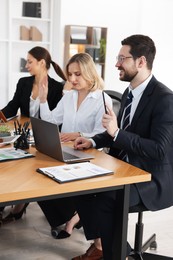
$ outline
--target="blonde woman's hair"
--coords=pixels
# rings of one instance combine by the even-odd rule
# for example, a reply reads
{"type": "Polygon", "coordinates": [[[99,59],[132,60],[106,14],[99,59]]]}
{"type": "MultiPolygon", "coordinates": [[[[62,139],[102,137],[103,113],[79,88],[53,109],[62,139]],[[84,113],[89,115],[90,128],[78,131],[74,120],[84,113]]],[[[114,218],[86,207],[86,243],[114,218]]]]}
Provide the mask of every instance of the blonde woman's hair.
{"type": "Polygon", "coordinates": [[[66,75],[68,80],[68,73],[69,65],[73,63],[77,63],[79,65],[82,77],[88,82],[89,87],[90,91],[94,91],[97,89],[101,89],[101,91],[104,87],[104,84],[103,79],[99,75],[96,68],[95,64],[91,56],[87,53],[78,53],[71,57],[66,66],[66,75]]]}

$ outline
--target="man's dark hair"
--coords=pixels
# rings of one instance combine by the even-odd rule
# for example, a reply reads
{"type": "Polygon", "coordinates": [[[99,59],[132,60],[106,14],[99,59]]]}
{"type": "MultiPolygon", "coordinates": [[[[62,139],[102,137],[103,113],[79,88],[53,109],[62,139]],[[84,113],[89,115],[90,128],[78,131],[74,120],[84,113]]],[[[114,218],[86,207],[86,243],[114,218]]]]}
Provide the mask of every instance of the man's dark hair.
{"type": "Polygon", "coordinates": [[[148,69],[152,69],[153,63],[155,57],[156,51],[155,43],[153,41],[150,37],[143,35],[137,34],[128,37],[121,41],[121,44],[124,45],[129,45],[130,47],[130,53],[133,57],[134,59],[138,58],[142,56],[145,56],[147,63],[147,65],[148,69]]]}

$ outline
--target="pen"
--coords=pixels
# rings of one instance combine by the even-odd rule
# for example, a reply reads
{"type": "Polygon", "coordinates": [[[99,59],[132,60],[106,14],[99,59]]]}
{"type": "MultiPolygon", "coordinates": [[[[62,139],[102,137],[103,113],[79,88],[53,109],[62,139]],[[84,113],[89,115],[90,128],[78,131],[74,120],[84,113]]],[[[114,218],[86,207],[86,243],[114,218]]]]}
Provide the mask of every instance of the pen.
{"type": "Polygon", "coordinates": [[[17,132],[16,121],[14,121],[15,133],[16,136],[17,134],[17,132]]]}
{"type": "Polygon", "coordinates": [[[21,123],[20,125],[18,119],[17,121],[19,134],[21,133],[21,123]]]}
{"type": "Polygon", "coordinates": [[[25,130],[26,131],[30,123],[30,121],[29,123],[28,121],[24,123],[23,127],[25,130]]]}
{"type": "Polygon", "coordinates": [[[27,138],[30,134],[30,128],[28,128],[27,132],[26,136],[27,134],[27,138]]]}
{"type": "Polygon", "coordinates": [[[103,102],[106,115],[107,114],[108,114],[106,107],[105,99],[104,92],[102,90],[103,102]]]}

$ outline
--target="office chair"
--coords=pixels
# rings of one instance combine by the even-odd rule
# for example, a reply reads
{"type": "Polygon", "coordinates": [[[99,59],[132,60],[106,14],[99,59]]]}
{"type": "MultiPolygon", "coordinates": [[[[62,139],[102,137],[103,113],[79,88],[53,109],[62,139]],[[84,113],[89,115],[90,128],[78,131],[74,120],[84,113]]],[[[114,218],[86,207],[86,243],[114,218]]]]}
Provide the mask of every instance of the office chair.
{"type": "Polygon", "coordinates": [[[145,251],[149,248],[153,250],[157,250],[156,234],[151,235],[149,239],[143,244],[143,230],[144,226],[143,221],[143,212],[147,210],[144,206],[140,205],[142,206],[136,206],[132,208],[131,209],[129,213],[138,213],[138,219],[136,225],[135,233],[134,248],[130,255],[130,259],[141,260],[147,259],[154,260],[154,254],[145,253],[145,251]]]}
{"type": "Polygon", "coordinates": [[[155,250],[157,249],[156,234],[153,234],[143,245],[143,226],[144,228],[143,219],[143,214],[146,209],[142,207],[140,208],[137,207],[135,211],[135,209],[131,211],[130,212],[130,213],[137,212],[138,214],[138,220],[136,224],[135,234],[134,249],[131,253],[129,259],[142,260],[173,260],[173,258],[172,257],[162,256],[157,254],[145,252],[148,248],[155,250]]]}
{"type": "Polygon", "coordinates": [[[122,96],[122,94],[116,91],[112,90],[104,90],[105,93],[109,95],[112,99],[113,105],[113,109],[116,115],[117,115],[119,110],[122,96]]]}
{"type": "MultiPolygon", "coordinates": [[[[143,221],[143,212],[148,210],[143,206],[139,206],[132,209],[131,209],[130,213],[138,213],[138,219],[136,225],[135,233],[135,237],[134,248],[130,255],[129,260],[131,259],[140,260],[173,260],[173,258],[169,257],[162,256],[144,252],[149,248],[153,250],[157,250],[156,234],[151,235],[149,239],[143,244],[143,230],[144,226],[143,221]]],[[[117,115],[119,110],[122,96],[122,94],[116,91],[110,90],[105,90],[104,92],[108,94],[112,99],[113,103],[113,108],[116,115],[117,115]]]]}
{"type": "MultiPolygon", "coordinates": [[[[121,93],[113,90],[104,90],[104,92],[112,98],[113,110],[116,115],[118,115],[118,114],[120,107],[122,95],[121,93]]],[[[109,148],[103,148],[103,150],[106,154],[107,153],[109,152],[109,148]]]]}

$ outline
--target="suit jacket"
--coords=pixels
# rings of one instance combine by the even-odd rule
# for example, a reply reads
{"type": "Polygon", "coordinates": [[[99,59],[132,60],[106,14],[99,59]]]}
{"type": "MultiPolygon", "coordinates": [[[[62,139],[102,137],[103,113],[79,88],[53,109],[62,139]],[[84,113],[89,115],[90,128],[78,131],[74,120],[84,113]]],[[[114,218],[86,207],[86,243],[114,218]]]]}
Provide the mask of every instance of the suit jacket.
{"type": "MultiPolygon", "coordinates": [[[[18,109],[20,109],[21,114],[28,117],[30,116],[29,111],[30,98],[32,90],[34,80],[35,76],[32,76],[28,77],[20,78],[17,84],[16,90],[12,100],[7,104],[7,106],[2,109],[2,111],[7,118],[17,115],[18,109]]],[[[48,77],[48,96],[47,98],[50,110],[53,110],[56,106],[59,101],[62,97],[63,93],[63,83],[61,83],[57,81],[50,77],[48,77]]]]}
{"type": "MultiPolygon", "coordinates": [[[[96,148],[106,147],[110,147],[109,154],[117,158],[121,149],[126,151],[129,159],[129,163],[151,173],[152,174],[152,178],[151,182],[142,183],[136,184],[138,191],[145,206],[150,210],[159,210],[173,205],[173,136],[173,92],[161,83],[153,76],[147,86],[139,102],[130,126],[129,132],[120,129],[119,134],[114,142],[113,139],[107,132],[97,135],[93,139],[96,144],[96,148]]],[[[121,106],[118,117],[118,123],[120,126],[120,123],[128,91],[127,88],[122,97],[121,106]]]]}

